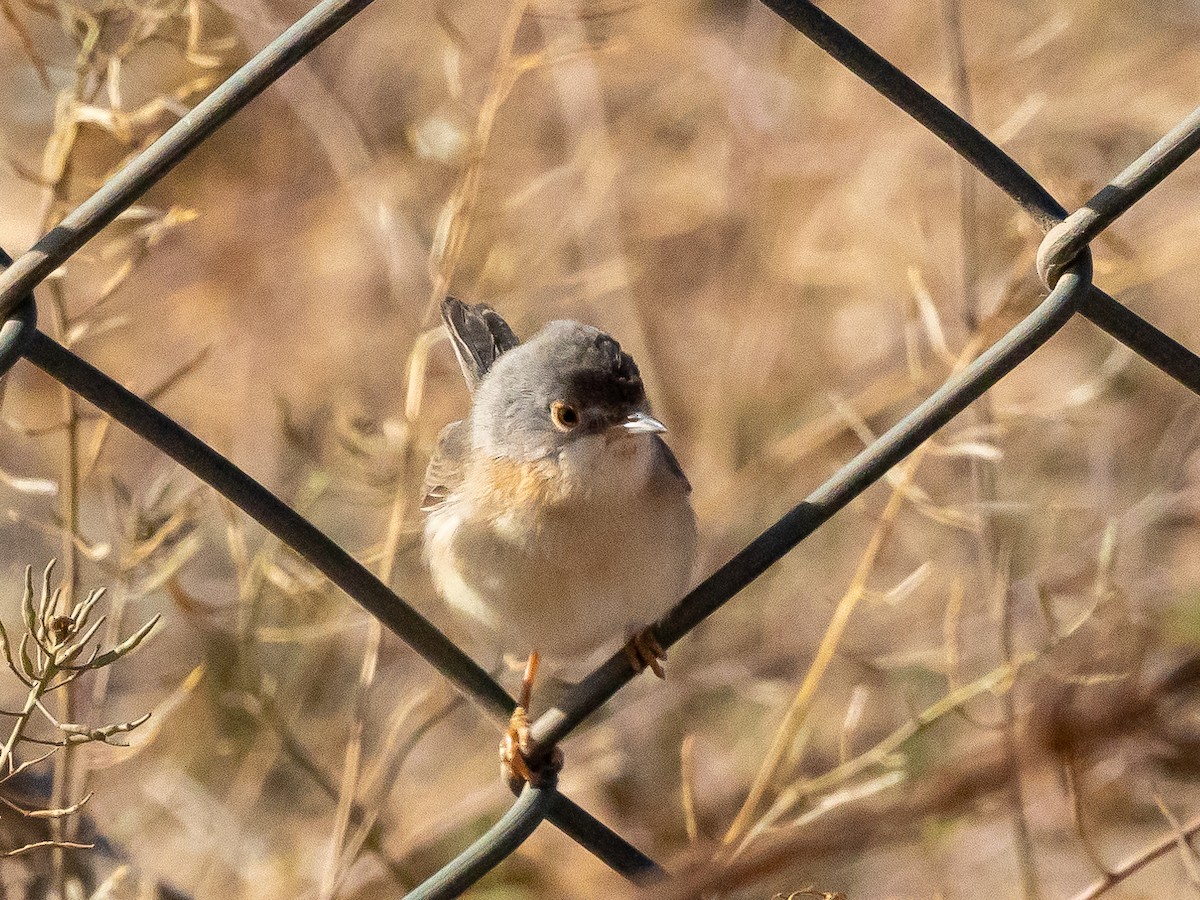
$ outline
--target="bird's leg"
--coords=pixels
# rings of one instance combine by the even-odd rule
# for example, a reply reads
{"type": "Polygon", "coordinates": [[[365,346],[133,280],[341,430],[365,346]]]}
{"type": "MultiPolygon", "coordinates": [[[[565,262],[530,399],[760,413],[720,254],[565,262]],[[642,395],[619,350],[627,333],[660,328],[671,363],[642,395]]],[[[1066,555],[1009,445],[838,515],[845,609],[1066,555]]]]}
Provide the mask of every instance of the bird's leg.
{"type": "Polygon", "coordinates": [[[522,679],[522,686],[519,698],[519,706],[527,710],[531,707],[532,693],[533,687],[536,680],[540,661],[539,653],[535,650],[529,654],[522,679]]]}
{"type": "Polygon", "coordinates": [[[665,671],[663,664],[666,659],[666,653],[653,630],[653,626],[649,626],[633,634],[623,649],[634,671],[639,674],[647,668],[651,669],[658,678],[665,679],[665,671]]]}
{"type": "Polygon", "coordinates": [[[562,767],[562,752],[556,747],[545,762],[536,769],[530,766],[528,759],[531,750],[529,718],[533,686],[536,680],[539,663],[539,654],[534,650],[528,658],[523,677],[519,703],[513,712],[499,748],[501,776],[516,793],[524,783],[538,784],[554,777],[562,767]]]}

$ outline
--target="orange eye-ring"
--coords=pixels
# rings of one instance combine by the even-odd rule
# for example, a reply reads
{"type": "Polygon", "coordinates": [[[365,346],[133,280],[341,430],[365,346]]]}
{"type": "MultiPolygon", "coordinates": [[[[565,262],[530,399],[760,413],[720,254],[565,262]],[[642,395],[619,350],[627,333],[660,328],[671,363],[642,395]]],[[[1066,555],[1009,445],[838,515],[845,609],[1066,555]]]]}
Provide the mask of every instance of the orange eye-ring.
{"type": "Polygon", "coordinates": [[[562,401],[554,401],[550,407],[551,418],[555,427],[562,432],[567,432],[578,426],[580,419],[578,411],[572,406],[562,401]]]}

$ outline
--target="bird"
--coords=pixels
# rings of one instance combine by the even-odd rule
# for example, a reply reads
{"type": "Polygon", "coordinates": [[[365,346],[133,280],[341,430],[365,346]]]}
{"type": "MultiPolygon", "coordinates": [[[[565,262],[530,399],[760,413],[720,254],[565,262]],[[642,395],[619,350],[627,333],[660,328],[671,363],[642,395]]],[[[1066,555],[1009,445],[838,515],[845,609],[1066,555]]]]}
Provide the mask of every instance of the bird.
{"type": "Polygon", "coordinates": [[[487,304],[468,304],[449,296],[441,304],[442,319],[471,394],[470,413],[442,428],[426,471],[424,487],[424,554],[437,594],[505,652],[528,660],[520,703],[501,747],[502,769],[508,777],[529,780],[534,775],[523,762],[528,742],[527,710],[539,660],[563,667],[587,657],[615,636],[626,636],[625,653],[635,673],[649,668],[663,678],[665,654],[650,624],[686,593],[691,578],[698,534],[689,480],[662,436],[667,428],[654,416],[636,362],[610,334],[573,320],[553,320],[522,344],[506,321],[487,304]]]}

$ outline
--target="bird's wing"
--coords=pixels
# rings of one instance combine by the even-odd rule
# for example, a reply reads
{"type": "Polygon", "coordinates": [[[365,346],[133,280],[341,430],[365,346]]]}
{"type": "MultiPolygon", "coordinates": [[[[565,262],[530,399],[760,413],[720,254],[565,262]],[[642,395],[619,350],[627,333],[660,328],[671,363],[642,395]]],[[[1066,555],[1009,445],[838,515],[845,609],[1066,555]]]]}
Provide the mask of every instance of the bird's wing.
{"type": "Polygon", "coordinates": [[[440,506],[461,485],[464,475],[464,459],[466,450],[464,422],[458,421],[446,425],[439,434],[436,446],[427,467],[424,478],[423,500],[421,506],[422,511],[428,512],[440,506]]]}
{"type": "Polygon", "coordinates": [[[464,303],[452,297],[446,297],[441,304],[441,313],[457,358],[469,387],[472,391],[501,354],[518,346],[519,341],[509,326],[501,316],[485,304],[472,305],[464,303]]]}
{"type": "Polygon", "coordinates": [[[690,493],[692,488],[677,458],[666,442],[658,435],[653,435],[661,460],[668,472],[682,482],[685,493],[690,493]]]}

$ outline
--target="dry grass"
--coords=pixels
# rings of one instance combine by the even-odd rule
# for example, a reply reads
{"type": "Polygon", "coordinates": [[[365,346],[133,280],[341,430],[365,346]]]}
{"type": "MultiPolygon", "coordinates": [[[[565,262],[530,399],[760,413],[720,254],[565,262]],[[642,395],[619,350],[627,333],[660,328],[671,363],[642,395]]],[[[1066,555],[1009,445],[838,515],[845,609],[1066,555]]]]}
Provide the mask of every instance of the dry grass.
{"type": "MultiPolygon", "coordinates": [[[[638,359],[694,487],[708,573],[1035,304],[1037,231],[998,190],[976,180],[974,212],[961,207],[962,175],[949,151],[756,4],[580,2],[401,4],[381,0],[242,114],[42,289],[42,325],[180,420],[286,498],[449,630],[419,561],[419,480],[436,432],[467,403],[456,367],[433,327],[432,302],[444,291],[495,304],[524,335],[552,317],[576,317],[609,329],[638,359]]],[[[1072,897],[1138,850],[1173,838],[1200,809],[1195,702],[1184,688],[1145,690],[1200,644],[1199,405],[1189,393],[1078,321],[903,467],[828,524],[673,652],[667,684],[636,683],[566,746],[565,790],[659,860],[700,873],[716,854],[730,897],[1072,897]]],[[[197,898],[393,897],[447,860],[510,802],[495,777],[495,734],[417,659],[250,521],[26,365],[6,379],[0,447],[4,597],[17,599],[26,561],[63,557],[69,584],[110,584],[114,635],[162,612],[159,635],[110,679],[81,680],[72,697],[83,721],[121,721],[157,709],[129,750],[80,747],[59,787],[58,806],[94,791],[89,814],[125,864],[107,896],[133,896],[157,877],[197,898]]],[[[1194,3],[961,1],[963,81],[949,3],[829,1],[822,6],[926,86],[958,105],[1071,208],[1194,107],[1200,13],[1194,3]]],[[[200,0],[0,0],[1,246],[18,252],[301,10],[249,0],[219,8],[200,0]]],[[[1200,348],[1199,166],[1172,176],[1095,245],[1097,282],[1186,344],[1200,348]]],[[[476,890],[479,897],[614,897],[630,889],[563,837],[546,827],[476,890]]],[[[1176,847],[1106,892],[1127,897],[1195,895],[1196,861],[1176,847]]],[[[53,861],[36,852],[0,871],[10,893],[53,861]]],[[[99,880],[117,863],[92,855],[99,880]]]]}

